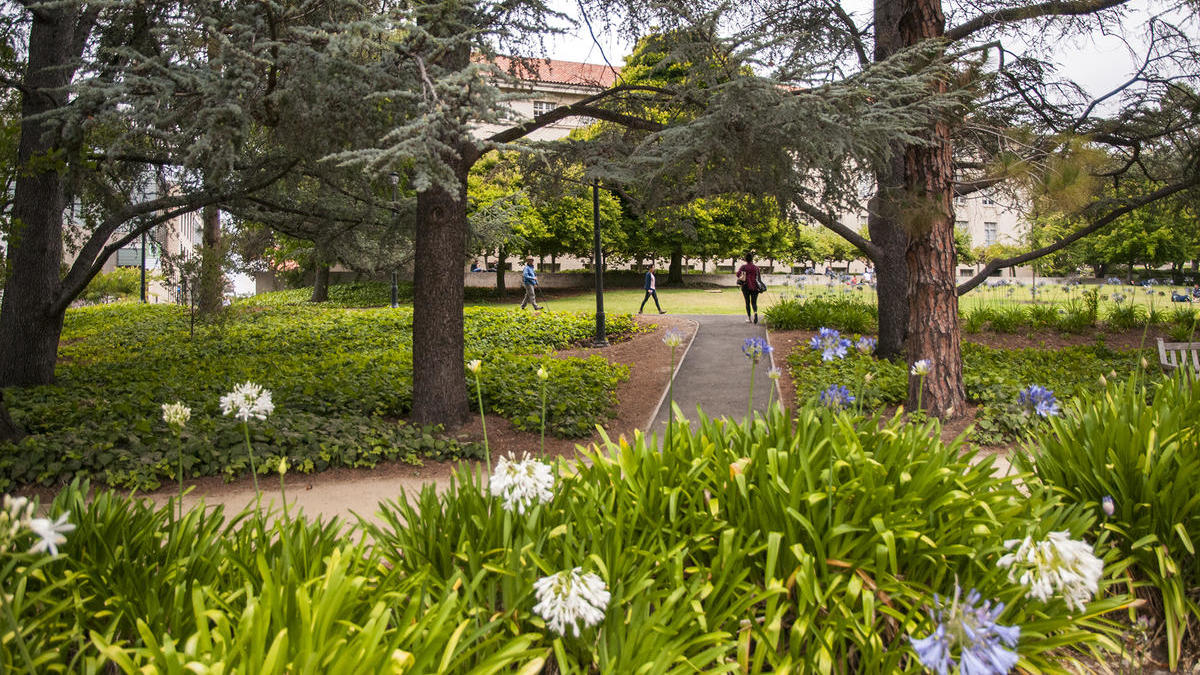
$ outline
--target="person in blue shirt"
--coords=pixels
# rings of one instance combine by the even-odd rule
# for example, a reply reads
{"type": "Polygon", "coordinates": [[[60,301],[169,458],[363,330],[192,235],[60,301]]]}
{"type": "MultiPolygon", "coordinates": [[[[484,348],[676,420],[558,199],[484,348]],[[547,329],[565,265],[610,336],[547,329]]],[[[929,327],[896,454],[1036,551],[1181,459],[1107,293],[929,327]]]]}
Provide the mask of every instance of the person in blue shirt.
{"type": "Polygon", "coordinates": [[[639,309],[639,314],[643,313],[644,308],[647,300],[653,297],[656,307],[661,315],[667,313],[662,310],[656,290],[656,279],[654,273],[654,265],[651,263],[644,277],[644,285],[645,295],[639,309]]]}
{"type": "Polygon", "coordinates": [[[525,266],[523,270],[523,282],[525,290],[525,296],[521,306],[521,310],[525,308],[527,304],[531,304],[535,310],[540,310],[543,308],[536,303],[535,294],[535,288],[538,283],[537,281],[536,270],[533,265],[534,261],[534,257],[527,257],[525,266]]]}

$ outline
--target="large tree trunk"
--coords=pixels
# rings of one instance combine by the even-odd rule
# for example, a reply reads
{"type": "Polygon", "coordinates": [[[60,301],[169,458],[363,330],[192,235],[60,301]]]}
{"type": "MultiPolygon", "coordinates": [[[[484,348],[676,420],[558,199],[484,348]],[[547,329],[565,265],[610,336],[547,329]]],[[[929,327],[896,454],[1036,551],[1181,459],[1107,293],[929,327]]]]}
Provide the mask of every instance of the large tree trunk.
{"type": "Polygon", "coordinates": [[[65,205],[63,182],[54,161],[44,161],[59,149],[58,135],[53,122],[41,116],[66,104],[66,88],[73,74],[70,67],[77,49],[74,44],[75,11],[48,6],[31,13],[28,60],[24,83],[31,94],[23,94],[18,163],[28,169],[18,172],[13,199],[9,253],[10,273],[0,311],[0,387],[49,384],[53,377],[64,313],[50,311],[60,290],[59,268],[62,263],[62,218],[65,205]]]}
{"type": "Polygon", "coordinates": [[[466,253],[466,186],[470,162],[460,158],[470,153],[465,149],[459,156],[445,158],[459,180],[457,194],[436,185],[418,194],[415,258],[422,267],[414,281],[413,350],[413,395],[412,422],[420,424],[442,424],[450,428],[457,427],[468,419],[469,412],[464,363],[464,324],[463,319],[464,285],[461,272],[466,253]]]}
{"type": "Polygon", "coordinates": [[[200,267],[198,288],[197,309],[200,314],[211,314],[221,309],[224,286],[224,280],[222,268],[220,215],[219,209],[215,204],[202,208],[202,246],[200,254],[200,267]]]}
{"type": "Polygon", "coordinates": [[[323,246],[317,245],[314,250],[314,283],[310,301],[315,303],[328,301],[328,295],[331,263],[323,246]]]}
{"type": "MultiPolygon", "coordinates": [[[[909,146],[905,153],[905,182],[909,201],[909,243],[907,248],[909,315],[907,350],[909,361],[928,360],[931,366],[926,377],[909,376],[909,406],[914,410],[919,402],[932,415],[946,419],[964,415],[966,402],[961,367],[961,348],[956,285],[956,255],[953,229],[951,139],[948,123],[939,120],[931,131],[932,146],[909,146]]],[[[901,38],[905,45],[914,45],[926,39],[940,37],[944,32],[944,19],[939,0],[905,0],[899,26],[901,38]]]]}
{"type": "Polygon", "coordinates": [[[677,247],[671,251],[671,255],[667,281],[670,284],[674,284],[683,285],[682,252],[681,248],[677,247]]]}
{"type": "Polygon", "coordinates": [[[502,300],[506,293],[506,286],[505,269],[508,253],[505,247],[501,246],[497,251],[496,280],[496,296],[502,300]]]}

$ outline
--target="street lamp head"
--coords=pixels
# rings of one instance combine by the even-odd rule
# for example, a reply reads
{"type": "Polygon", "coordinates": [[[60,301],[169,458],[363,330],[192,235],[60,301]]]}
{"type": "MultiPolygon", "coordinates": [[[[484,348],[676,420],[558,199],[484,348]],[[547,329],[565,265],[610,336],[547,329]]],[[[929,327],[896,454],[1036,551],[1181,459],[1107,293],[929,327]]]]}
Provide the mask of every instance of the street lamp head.
{"type": "Polygon", "coordinates": [[[400,178],[399,174],[396,172],[389,172],[389,178],[390,184],[394,187],[398,185],[400,178]]]}

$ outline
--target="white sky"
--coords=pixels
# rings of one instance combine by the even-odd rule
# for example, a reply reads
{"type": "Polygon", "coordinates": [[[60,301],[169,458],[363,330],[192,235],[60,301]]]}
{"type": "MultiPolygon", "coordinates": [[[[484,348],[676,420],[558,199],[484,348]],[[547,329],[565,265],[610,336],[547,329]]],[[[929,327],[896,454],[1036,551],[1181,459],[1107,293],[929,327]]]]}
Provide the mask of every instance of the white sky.
{"type": "MultiPolygon", "coordinates": [[[[1061,66],[1061,74],[1074,80],[1094,95],[1106,93],[1129,77],[1138,59],[1129,53],[1130,48],[1118,36],[1086,35],[1074,40],[1061,40],[1055,59],[1061,66]]],[[[586,27],[582,22],[567,34],[548,41],[549,57],[557,59],[600,64],[604,63],[603,53],[614,66],[622,66],[625,55],[631,50],[631,43],[603,29],[601,17],[593,17],[592,22],[597,40],[593,40],[586,27]]],[[[1152,0],[1134,0],[1123,24],[1122,28],[1131,46],[1144,51],[1145,26],[1151,14],[1152,0]]],[[[845,3],[857,16],[861,25],[871,5],[870,0],[849,0],[845,3]]],[[[574,2],[558,0],[559,10],[578,17],[578,9],[574,2]]],[[[1195,36],[1199,30],[1194,19],[1190,26],[1190,31],[1195,36]]]]}

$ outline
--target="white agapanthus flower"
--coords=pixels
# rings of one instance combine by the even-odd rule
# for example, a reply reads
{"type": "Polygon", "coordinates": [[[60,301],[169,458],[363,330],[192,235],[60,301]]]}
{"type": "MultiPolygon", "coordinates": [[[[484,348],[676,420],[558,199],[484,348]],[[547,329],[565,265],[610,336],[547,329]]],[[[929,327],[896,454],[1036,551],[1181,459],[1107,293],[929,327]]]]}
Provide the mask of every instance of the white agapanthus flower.
{"type": "Polygon", "coordinates": [[[594,573],[581,574],[581,567],[541,578],[533,584],[538,602],[532,610],[545,620],[549,628],[564,636],[569,628],[577,638],[580,633],[580,623],[584,628],[599,624],[604,618],[606,608],[610,600],[610,595],[603,580],[594,573]]]}
{"type": "Polygon", "coordinates": [[[271,397],[271,392],[252,382],[246,382],[236,386],[234,390],[220,399],[220,404],[224,415],[232,415],[244,421],[248,421],[251,417],[262,420],[273,411],[274,406],[271,397]]]}
{"type": "Polygon", "coordinates": [[[910,373],[913,376],[925,376],[930,372],[931,362],[927,359],[922,359],[913,363],[910,373]]]}
{"type": "Polygon", "coordinates": [[[181,402],[170,404],[162,403],[163,419],[168,425],[181,429],[187,422],[190,418],[191,412],[190,408],[181,402]]]}
{"type": "Polygon", "coordinates": [[[1010,568],[1009,581],[1029,587],[1028,596],[1046,602],[1056,594],[1061,594],[1070,610],[1081,611],[1099,589],[1099,580],[1103,573],[1103,562],[1094,554],[1092,546],[1085,541],[1072,540],[1068,532],[1050,532],[1046,539],[1035,543],[1031,537],[1020,540],[1005,541],[1005,547],[1014,551],[1001,557],[998,562],[999,567],[1010,568]]]}
{"type": "Polygon", "coordinates": [[[44,518],[36,518],[28,521],[28,527],[39,539],[30,549],[29,553],[37,553],[47,550],[53,557],[59,555],[57,546],[66,542],[65,534],[75,529],[75,525],[68,522],[69,512],[64,512],[54,521],[44,518]]]}
{"type": "Polygon", "coordinates": [[[4,495],[0,512],[0,553],[7,553],[10,544],[27,525],[33,516],[34,510],[34,504],[24,497],[13,497],[9,495],[4,495]]]}
{"type": "Polygon", "coordinates": [[[519,462],[510,455],[500,459],[489,479],[489,490],[492,496],[502,498],[504,509],[522,514],[536,503],[547,503],[553,498],[554,475],[550,465],[524,455],[519,462]]]}

